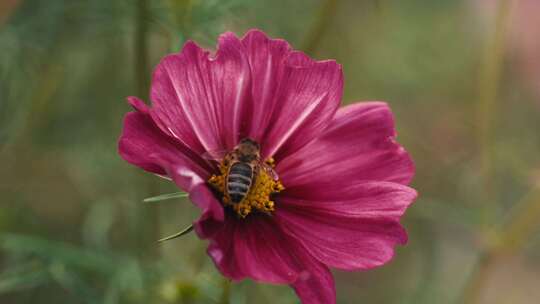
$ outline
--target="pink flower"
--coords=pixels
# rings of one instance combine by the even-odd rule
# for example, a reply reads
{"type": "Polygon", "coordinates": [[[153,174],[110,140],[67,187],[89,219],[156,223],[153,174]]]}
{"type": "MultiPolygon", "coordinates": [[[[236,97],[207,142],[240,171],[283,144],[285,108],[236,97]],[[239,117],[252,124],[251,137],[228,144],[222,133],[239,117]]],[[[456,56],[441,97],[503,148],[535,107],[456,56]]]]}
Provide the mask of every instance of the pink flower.
{"type": "Polygon", "coordinates": [[[220,35],[217,53],[213,55],[197,46],[194,42],[187,42],[180,53],[165,56],[154,72],[151,92],[152,108],[133,96],[127,99],[136,111],[126,114],[123,132],[119,141],[119,153],[125,160],[150,172],[171,178],[203,212],[194,226],[199,238],[210,240],[208,253],[222,274],[234,280],[249,278],[262,282],[291,285],[304,303],[335,303],[335,286],[329,267],[347,270],[365,270],[385,264],[393,257],[395,245],[407,243],[407,234],[399,223],[400,218],[417,195],[408,185],[414,174],[413,162],[404,149],[396,143],[393,119],[389,106],[382,102],[365,102],[339,108],[343,87],[342,68],[334,61],[314,61],[301,52],[292,50],[287,41],[270,39],[261,31],[251,30],[241,40],[231,33],[220,35]],[[256,172],[249,192],[241,203],[232,203],[223,184],[231,164],[206,160],[203,155],[211,151],[231,151],[243,138],[250,138],[260,144],[261,159],[274,166],[277,177],[271,178],[267,171],[256,172]]]}

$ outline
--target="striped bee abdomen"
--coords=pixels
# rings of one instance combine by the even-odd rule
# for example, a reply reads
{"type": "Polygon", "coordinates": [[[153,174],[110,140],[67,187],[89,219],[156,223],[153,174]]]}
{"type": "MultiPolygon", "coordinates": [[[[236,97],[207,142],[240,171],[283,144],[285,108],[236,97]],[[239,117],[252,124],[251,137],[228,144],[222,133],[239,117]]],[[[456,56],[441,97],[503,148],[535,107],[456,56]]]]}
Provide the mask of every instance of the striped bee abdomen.
{"type": "Polygon", "coordinates": [[[239,162],[232,165],[229,171],[227,182],[227,190],[230,198],[233,203],[238,203],[242,201],[249,191],[252,183],[253,173],[252,167],[248,164],[239,162]]]}

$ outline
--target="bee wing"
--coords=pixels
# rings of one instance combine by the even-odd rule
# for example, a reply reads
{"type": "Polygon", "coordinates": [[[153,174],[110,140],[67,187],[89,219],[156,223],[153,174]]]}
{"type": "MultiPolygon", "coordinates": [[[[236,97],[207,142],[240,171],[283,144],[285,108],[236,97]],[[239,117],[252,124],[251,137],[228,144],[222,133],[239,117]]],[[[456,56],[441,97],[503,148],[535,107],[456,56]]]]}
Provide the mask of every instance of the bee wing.
{"type": "Polygon", "coordinates": [[[228,152],[225,150],[215,150],[211,151],[207,151],[202,154],[202,156],[204,159],[211,160],[220,161],[224,159],[228,152]]]}
{"type": "Polygon", "coordinates": [[[261,169],[268,173],[274,180],[278,180],[279,179],[278,175],[274,169],[269,165],[266,163],[261,163],[261,169]]]}

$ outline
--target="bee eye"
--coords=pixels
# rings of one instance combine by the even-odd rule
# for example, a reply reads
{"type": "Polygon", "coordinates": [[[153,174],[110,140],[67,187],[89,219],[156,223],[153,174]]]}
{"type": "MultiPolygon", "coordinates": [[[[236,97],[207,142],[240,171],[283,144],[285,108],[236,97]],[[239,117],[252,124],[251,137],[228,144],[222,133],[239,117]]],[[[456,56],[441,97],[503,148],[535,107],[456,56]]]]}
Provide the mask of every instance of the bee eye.
{"type": "Polygon", "coordinates": [[[260,147],[259,143],[254,140],[250,138],[242,138],[244,139],[240,140],[240,144],[249,144],[254,146],[258,149],[260,149],[260,147]]]}

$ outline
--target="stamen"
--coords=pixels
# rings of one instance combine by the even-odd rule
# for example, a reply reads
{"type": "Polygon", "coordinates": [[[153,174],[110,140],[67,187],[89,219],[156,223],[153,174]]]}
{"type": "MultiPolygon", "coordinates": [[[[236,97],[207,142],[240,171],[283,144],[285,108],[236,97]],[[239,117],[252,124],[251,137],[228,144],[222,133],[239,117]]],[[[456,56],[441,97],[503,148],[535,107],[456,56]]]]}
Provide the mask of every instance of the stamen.
{"type": "MultiPolygon", "coordinates": [[[[223,205],[231,208],[237,213],[239,217],[244,218],[252,212],[257,211],[265,213],[270,213],[274,211],[275,205],[274,201],[270,200],[272,195],[285,189],[279,180],[275,180],[268,172],[261,168],[256,176],[250,189],[245,198],[240,203],[233,203],[228,195],[225,194],[225,185],[227,173],[231,164],[226,164],[222,162],[219,167],[220,173],[219,175],[212,175],[208,181],[211,186],[218,192],[222,199],[223,205]]],[[[274,167],[276,162],[271,158],[266,161],[269,166],[274,167]]]]}

